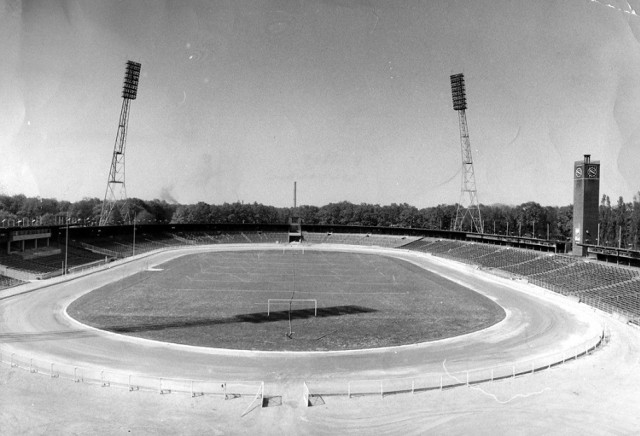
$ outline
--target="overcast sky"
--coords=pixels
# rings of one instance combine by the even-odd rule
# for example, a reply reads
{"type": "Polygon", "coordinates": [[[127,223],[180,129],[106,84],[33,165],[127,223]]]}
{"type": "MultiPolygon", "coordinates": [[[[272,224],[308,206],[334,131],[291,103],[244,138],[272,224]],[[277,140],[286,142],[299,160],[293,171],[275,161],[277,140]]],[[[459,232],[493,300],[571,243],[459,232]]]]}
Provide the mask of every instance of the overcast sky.
{"type": "Polygon", "coordinates": [[[572,203],[572,163],[588,153],[602,164],[601,192],[630,201],[640,187],[640,20],[640,0],[478,1],[277,0],[271,1],[160,1],[0,0],[0,192],[72,200],[88,197],[103,198],[117,130],[125,62],[129,59],[143,63],[138,96],[131,104],[126,155],[126,184],[129,197],[172,199],[181,203],[259,202],[279,206],[291,206],[293,182],[298,181],[298,204],[321,205],[342,200],[384,204],[405,202],[421,207],[459,201],[461,156],[457,113],[452,108],[449,75],[465,73],[468,105],[467,115],[479,200],[485,204],[535,201],[547,206],[572,203]]]}

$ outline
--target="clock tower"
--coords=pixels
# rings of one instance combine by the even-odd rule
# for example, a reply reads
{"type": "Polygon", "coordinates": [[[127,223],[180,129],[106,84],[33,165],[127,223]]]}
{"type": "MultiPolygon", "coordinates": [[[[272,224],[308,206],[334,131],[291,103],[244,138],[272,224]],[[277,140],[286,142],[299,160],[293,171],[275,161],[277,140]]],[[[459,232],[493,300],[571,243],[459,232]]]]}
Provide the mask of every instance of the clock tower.
{"type": "Polygon", "coordinates": [[[574,182],[573,226],[573,233],[572,237],[573,247],[572,254],[582,256],[587,256],[587,248],[578,244],[596,245],[598,237],[599,205],[599,195],[600,165],[599,161],[591,161],[590,155],[584,155],[584,161],[575,161],[573,174],[574,182]]]}

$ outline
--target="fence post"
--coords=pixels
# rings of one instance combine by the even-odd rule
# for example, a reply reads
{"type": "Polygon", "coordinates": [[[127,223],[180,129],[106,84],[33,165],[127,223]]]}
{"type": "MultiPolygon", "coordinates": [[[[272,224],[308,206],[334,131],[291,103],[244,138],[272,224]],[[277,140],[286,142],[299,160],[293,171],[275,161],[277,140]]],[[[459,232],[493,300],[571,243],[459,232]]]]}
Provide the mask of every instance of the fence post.
{"type": "Polygon", "coordinates": [[[381,380],[380,384],[381,398],[384,398],[383,389],[383,383],[381,380]]]}
{"type": "MultiPolygon", "coordinates": [[[[264,400],[265,396],[264,381],[262,381],[259,393],[260,407],[262,408],[267,407],[264,400]]],[[[258,396],[257,394],[254,400],[258,398],[258,396]]]]}
{"type": "Polygon", "coordinates": [[[415,383],[414,385],[415,381],[413,379],[412,382],[412,394],[416,393],[414,392],[415,390],[415,383]]]}
{"type": "Polygon", "coordinates": [[[467,371],[466,374],[466,386],[469,386],[469,371],[467,371]]]}
{"type": "Polygon", "coordinates": [[[308,407],[311,405],[310,402],[310,391],[306,383],[306,382],[303,381],[303,399],[304,407],[308,407]]]}
{"type": "Polygon", "coordinates": [[[440,381],[440,389],[442,392],[443,386],[443,377],[441,374],[440,381]]]}
{"type": "Polygon", "coordinates": [[[224,382],[223,385],[224,399],[227,400],[227,382],[224,382]]]}
{"type": "Polygon", "coordinates": [[[493,383],[494,379],[494,370],[492,367],[491,372],[491,380],[493,383]]]}
{"type": "Polygon", "coordinates": [[[533,375],[534,371],[534,364],[532,361],[531,368],[531,372],[533,375]]]}
{"type": "Polygon", "coordinates": [[[513,364],[512,369],[512,373],[514,379],[515,377],[515,364],[513,364]]]}
{"type": "Polygon", "coordinates": [[[350,382],[348,382],[348,398],[351,398],[351,395],[350,382]]]}
{"type": "Polygon", "coordinates": [[[10,356],[10,367],[13,367],[18,366],[14,364],[14,357],[15,353],[12,353],[10,356]]]}
{"type": "Polygon", "coordinates": [[[109,382],[105,381],[104,376],[104,371],[105,370],[101,371],[101,377],[102,387],[108,387],[110,385],[109,382]]]}
{"type": "Polygon", "coordinates": [[[160,378],[160,394],[163,394],[167,393],[167,394],[171,393],[171,391],[170,389],[166,389],[166,391],[162,386],[162,378],[160,378]]]}

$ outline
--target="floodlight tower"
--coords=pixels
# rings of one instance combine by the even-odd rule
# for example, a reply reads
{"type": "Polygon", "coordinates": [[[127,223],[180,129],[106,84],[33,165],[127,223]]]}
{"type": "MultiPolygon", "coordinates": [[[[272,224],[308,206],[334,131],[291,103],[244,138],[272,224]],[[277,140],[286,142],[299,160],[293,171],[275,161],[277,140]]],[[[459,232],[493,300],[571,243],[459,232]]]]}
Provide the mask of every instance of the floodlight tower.
{"type": "Polygon", "coordinates": [[[124,222],[129,222],[129,213],[127,205],[127,201],[125,181],[125,149],[128,124],[130,101],[136,99],[141,66],[141,64],[133,61],[127,61],[122,94],[123,99],[120,117],[105,195],[100,218],[100,226],[107,225],[116,206],[117,201],[121,201],[120,212],[124,222]]]}
{"type": "Polygon", "coordinates": [[[483,233],[483,227],[477,195],[473,163],[467,123],[465,110],[467,109],[464,76],[461,72],[460,74],[450,75],[453,103],[453,108],[458,112],[460,133],[462,161],[462,181],[460,201],[457,208],[454,226],[454,230],[459,231],[463,231],[463,223],[468,215],[471,220],[471,231],[475,231],[479,233],[483,233]]]}

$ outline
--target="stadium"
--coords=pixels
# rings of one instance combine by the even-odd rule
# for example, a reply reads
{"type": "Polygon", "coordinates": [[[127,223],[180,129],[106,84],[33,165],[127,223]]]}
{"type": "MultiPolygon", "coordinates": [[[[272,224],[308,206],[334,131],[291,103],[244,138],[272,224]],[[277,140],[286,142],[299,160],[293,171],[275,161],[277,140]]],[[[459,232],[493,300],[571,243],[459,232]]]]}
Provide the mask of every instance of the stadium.
{"type": "MultiPolygon", "coordinates": [[[[531,419],[518,410],[524,400],[534,412],[558,395],[595,394],[605,382],[619,399],[634,395],[637,359],[633,345],[637,332],[639,275],[636,269],[516,246],[530,241],[477,242],[477,234],[456,233],[420,235],[413,229],[359,229],[363,233],[315,232],[302,229],[302,242],[288,243],[287,225],[260,229],[161,226],[138,227],[135,243],[132,226],[84,227],[71,234],[77,272],[9,287],[2,292],[3,322],[2,362],[14,375],[6,387],[45,398],[77,394],[90,401],[122,401],[135,409],[170,400],[164,407],[178,407],[181,423],[185,406],[216,409],[216,421],[239,431],[267,425],[286,430],[328,431],[346,428],[394,432],[398,429],[449,428],[465,431],[488,414],[511,413],[515,419],[531,419]],[[119,252],[109,263],[81,258],[89,249],[119,252]],[[450,418],[466,408],[483,410],[476,418],[452,426],[450,418]],[[628,371],[623,387],[602,374],[613,361],[617,371],[628,371]],[[98,230],[112,235],[94,237],[98,230]]],[[[583,404],[572,419],[597,413],[583,404]]],[[[627,429],[634,421],[620,416],[617,429],[627,429]]],[[[87,418],[87,428],[97,429],[105,423],[87,418]]],[[[205,428],[196,416],[188,431],[205,428]]],[[[546,417],[546,425],[564,418],[546,417]]],[[[600,428],[612,429],[609,421],[600,428]]]]}
{"type": "MultiPolygon", "coordinates": [[[[425,219],[406,204],[384,207],[368,205],[331,204],[338,219],[315,218],[328,211],[297,204],[298,187],[285,168],[294,162],[278,155],[271,178],[293,182],[293,206],[279,209],[236,201],[223,215],[203,202],[188,206],[155,202],[155,208],[126,194],[125,159],[130,112],[136,114],[138,83],[146,80],[144,62],[126,61],[120,116],[103,200],[56,203],[45,213],[49,199],[0,195],[0,427],[5,434],[194,434],[198,433],[231,434],[634,434],[640,426],[637,394],[640,388],[640,260],[635,210],[620,222],[610,216],[616,209],[600,198],[608,156],[601,162],[580,150],[565,167],[562,187],[543,179],[545,192],[572,191],[573,203],[562,218],[556,209],[526,202],[500,223],[479,200],[468,125],[465,74],[448,74],[459,137],[461,160],[455,162],[461,184],[447,197],[458,203],[425,219]],[[395,206],[403,224],[388,217],[369,224],[395,206]]],[[[308,22],[300,4],[274,2],[265,13],[265,48],[286,46],[308,22]]],[[[324,8],[356,23],[364,9],[367,37],[383,31],[395,9],[347,2],[327,2],[324,8]]],[[[254,179],[241,168],[258,168],[248,155],[236,160],[239,186],[266,183],[261,172],[254,179]]],[[[317,171],[304,182],[328,187],[350,169],[337,164],[335,172],[317,171]]],[[[208,49],[198,53],[195,40],[186,44],[189,61],[207,61],[208,49]]],[[[388,170],[387,165],[358,168],[358,175],[375,178],[388,170]]],[[[67,5],[65,15],[70,23],[89,12],[67,5]]],[[[330,152],[300,164],[306,176],[330,152]]],[[[143,137],[134,135],[137,117],[131,116],[131,147],[143,137]]],[[[411,173],[407,155],[398,158],[407,179],[411,173]]],[[[199,171],[188,167],[174,177],[187,179],[199,171]]],[[[207,123],[193,125],[180,132],[188,137],[207,123]]],[[[188,100],[186,90],[182,99],[169,113],[178,113],[188,100]]],[[[146,171],[145,185],[153,186],[155,169],[146,171]]],[[[132,158],[127,169],[129,176],[139,172],[132,158]]],[[[390,60],[384,74],[396,79],[390,60]]],[[[150,158],[142,165],[165,165],[150,158]]],[[[253,17],[230,7],[237,17],[253,17]]],[[[212,37],[198,42],[212,48],[212,37]]],[[[127,179],[129,188],[136,185],[136,176],[127,179]]],[[[171,8],[166,16],[182,16],[171,8]]]]}

